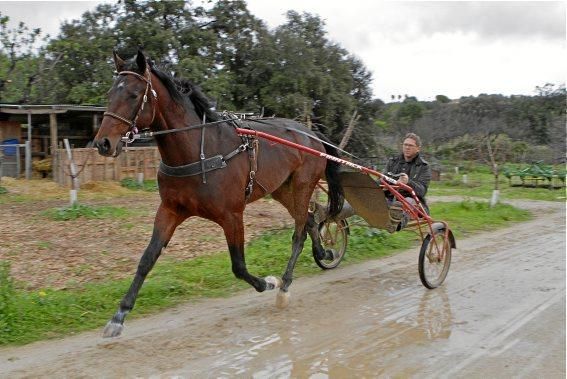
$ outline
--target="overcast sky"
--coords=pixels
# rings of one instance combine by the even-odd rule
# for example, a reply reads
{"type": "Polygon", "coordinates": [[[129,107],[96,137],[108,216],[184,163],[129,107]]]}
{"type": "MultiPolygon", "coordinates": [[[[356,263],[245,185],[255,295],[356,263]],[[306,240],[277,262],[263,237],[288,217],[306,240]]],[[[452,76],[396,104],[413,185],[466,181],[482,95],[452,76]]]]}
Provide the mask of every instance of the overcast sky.
{"type": "MultiPolygon", "coordinates": [[[[440,93],[451,98],[488,93],[533,95],[535,87],[547,83],[564,84],[566,79],[566,2],[490,2],[381,2],[374,0],[247,0],[249,11],[273,28],[285,22],[285,12],[290,9],[319,15],[325,22],[329,38],[360,58],[373,75],[374,96],[389,102],[391,95],[410,95],[422,100],[430,100],[440,93]]],[[[64,20],[79,18],[84,11],[94,9],[98,1],[46,2],[0,1],[0,12],[10,17],[11,21],[23,21],[30,27],[40,27],[52,36],[57,36],[59,24],[64,20]]]]}

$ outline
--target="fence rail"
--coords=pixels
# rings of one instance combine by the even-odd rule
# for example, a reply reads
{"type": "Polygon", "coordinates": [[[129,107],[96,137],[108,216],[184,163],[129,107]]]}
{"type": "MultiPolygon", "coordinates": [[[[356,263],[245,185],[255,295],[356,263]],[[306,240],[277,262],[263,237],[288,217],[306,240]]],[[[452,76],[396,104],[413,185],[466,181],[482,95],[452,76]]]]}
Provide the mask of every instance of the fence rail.
{"type": "MultiPolygon", "coordinates": [[[[72,156],[77,168],[79,183],[85,183],[91,181],[119,181],[125,178],[137,178],[139,174],[143,174],[144,178],[155,178],[159,167],[160,155],[157,147],[127,147],[118,158],[104,157],[98,154],[96,148],[77,148],[72,150],[72,156]]],[[[61,185],[71,185],[70,166],[65,149],[58,149],[56,152],[53,171],[54,180],[61,185]]]]}

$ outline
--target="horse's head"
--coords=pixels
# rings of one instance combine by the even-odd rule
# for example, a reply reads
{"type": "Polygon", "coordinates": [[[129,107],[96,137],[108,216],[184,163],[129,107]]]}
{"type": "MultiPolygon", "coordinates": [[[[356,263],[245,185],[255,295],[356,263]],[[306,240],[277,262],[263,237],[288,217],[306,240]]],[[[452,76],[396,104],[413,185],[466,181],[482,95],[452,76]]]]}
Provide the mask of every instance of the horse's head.
{"type": "Polygon", "coordinates": [[[128,62],[121,59],[116,52],[113,53],[116,70],[118,74],[108,94],[109,100],[107,110],[104,114],[102,123],[94,140],[94,144],[101,155],[117,157],[120,153],[123,145],[123,139],[133,133],[137,133],[138,128],[148,128],[154,119],[157,103],[157,96],[152,86],[152,75],[145,56],[139,50],[137,56],[128,62]]]}

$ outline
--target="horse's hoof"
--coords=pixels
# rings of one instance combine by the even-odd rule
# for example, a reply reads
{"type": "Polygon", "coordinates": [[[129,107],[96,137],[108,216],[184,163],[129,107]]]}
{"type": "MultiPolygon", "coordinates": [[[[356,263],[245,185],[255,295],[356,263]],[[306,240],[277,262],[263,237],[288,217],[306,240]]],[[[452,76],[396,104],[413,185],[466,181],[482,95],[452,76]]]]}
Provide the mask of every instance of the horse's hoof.
{"type": "Polygon", "coordinates": [[[279,288],[281,288],[282,284],[282,280],[281,279],[274,276],[268,276],[265,278],[266,284],[266,288],[267,290],[271,290],[279,288]]]}
{"type": "Polygon", "coordinates": [[[111,321],[109,321],[105,327],[103,331],[103,338],[109,338],[116,337],[120,335],[123,329],[123,324],[121,324],[111,321]]]}
{"type": "Polygon", "coordinates": [[[281,290],[277,293],[276,300],[276,307],[279,309],[284,309],[288,307],[290,300],[290,296],[289,291],[285,292],[281,290]]]}

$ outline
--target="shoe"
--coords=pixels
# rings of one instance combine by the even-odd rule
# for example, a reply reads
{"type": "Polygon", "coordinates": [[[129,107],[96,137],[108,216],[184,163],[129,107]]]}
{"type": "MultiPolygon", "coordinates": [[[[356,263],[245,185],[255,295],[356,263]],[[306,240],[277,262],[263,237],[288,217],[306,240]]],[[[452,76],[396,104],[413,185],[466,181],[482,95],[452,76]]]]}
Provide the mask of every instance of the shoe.
{"type": "Polygon", "coordinates": [[[393,233],[401,229],[400,224],[404,217],[403,209],[400,203],[396,201],[389,207],[389,223],[386,227],[386,229],[389,233],[393,233]]]}
{"type": "Polygon", "coordinates": [[[327,216],[327,212],[326,207],[318,203],[314,202],[310,205],[313,214],[315,223],[318,225],[322,222],[326,220],[327,216]]]}

